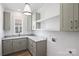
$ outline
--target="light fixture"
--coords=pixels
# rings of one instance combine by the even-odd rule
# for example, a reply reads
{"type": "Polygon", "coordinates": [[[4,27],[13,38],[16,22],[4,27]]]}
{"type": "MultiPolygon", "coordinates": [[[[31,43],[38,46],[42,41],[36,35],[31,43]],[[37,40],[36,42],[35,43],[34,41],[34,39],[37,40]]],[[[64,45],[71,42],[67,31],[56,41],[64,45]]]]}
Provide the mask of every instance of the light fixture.
{"type": "Polygon", "coordinates": [[[26,15],[31,15],[31,11],[30,4],[26,3],[25,2],[24,12],[22,12],[26,15]]]}

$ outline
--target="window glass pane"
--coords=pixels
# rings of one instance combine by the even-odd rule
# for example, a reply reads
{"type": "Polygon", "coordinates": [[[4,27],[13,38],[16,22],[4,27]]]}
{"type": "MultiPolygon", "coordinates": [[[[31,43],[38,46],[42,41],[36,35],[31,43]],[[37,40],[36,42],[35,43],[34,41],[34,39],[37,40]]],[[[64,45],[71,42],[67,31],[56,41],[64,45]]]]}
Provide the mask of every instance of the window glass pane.
{"type": "Polygon", "coordinates": [[[18,19],[16,19],[15,22],[15,33],[21,33],[22,31],[22,21],[18,19]]]}

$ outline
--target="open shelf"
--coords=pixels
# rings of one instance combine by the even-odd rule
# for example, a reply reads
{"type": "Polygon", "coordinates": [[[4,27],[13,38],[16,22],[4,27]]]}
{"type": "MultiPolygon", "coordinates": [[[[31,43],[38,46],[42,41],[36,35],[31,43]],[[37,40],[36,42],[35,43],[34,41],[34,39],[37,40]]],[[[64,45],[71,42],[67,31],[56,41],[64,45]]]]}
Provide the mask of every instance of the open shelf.
{"type": "Polygon", "coordinates": [[[35,21],[37,22],[42,22],[55,17],[60,16],[59,14],[57,15],[56,15],[45,18],[35,21]]]}

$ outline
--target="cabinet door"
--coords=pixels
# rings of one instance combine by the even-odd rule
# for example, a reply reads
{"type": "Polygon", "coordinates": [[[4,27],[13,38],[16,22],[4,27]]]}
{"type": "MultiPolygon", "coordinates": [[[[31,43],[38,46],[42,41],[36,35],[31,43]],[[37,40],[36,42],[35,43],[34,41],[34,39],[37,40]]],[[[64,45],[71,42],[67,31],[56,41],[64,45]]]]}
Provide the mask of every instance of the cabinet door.
{"type": "Polygon", "coordinates": [[[62,11],[61,13],[62,15],[62,21],[61,19],[62,23],[62,31],[73,31],[73,4],[71,3],[64,3],[66,4],[62,4],[62,9],[61,7],[62,11]]]}
{"type": "Polygon", "coordinates": [[[79,17],[78,19],[79,14],[78,10],[79,10],[78,8],[78,6],[79,8],[78,3],[74,3],[74,31],[79,31],[79,17]]]}
{"type": "Polygon", "coordinates": [[[28,39],[28,48],[31,53],[32,53],[32,43],[31,39],[28,39]]]}
{"type": "Polygon", "coordinates": [[[3,40],[2,43],[3,51],[3,55],[5,55],[13,52],[13,51],[12,47],[13,49],[12,45],[12,40],[3,40]]]}
{"type": "Polygon", "coordinates": [[[10,12],[4,12],[4,30],[6,31],[10,30],[10,12]]]}
{"type": "Polygon", "coordinates": [[[47,46],[46,48],[47,45],[46,40],[41,41],[37,42],[37,48],[36,46],[37,51],[36,49],[37,55],[38,56],[46,56],[47,54],[47,46]]]}
{"type": "Polygon", "coordinates": [[[27,47],[27,42],[26,38],[24,39],[25,38],[21,39],[18,40],[20,40],[19,45],[20,43],[20,50],[25,50],[27,47]]]}
{"type": "Polygon", "coordinates": [[[26,48],[26,39],[14,39],[13,42],[13,46],[14,52],[20,51],[21,50],[25,50],[26,48]]]}
{"type": "Polygon", "coordinates": [[[19,51],[20,51],[20,40],[18,39],[14,39],[13,42],[13,48],[14,52],[19,51]]]}
{"type": "Polygon", "coordinates": [[[29,39],[28,42],[28,48],[32,55],[35,56],[36,56],[36,44],[33,40],[29,39]]]}

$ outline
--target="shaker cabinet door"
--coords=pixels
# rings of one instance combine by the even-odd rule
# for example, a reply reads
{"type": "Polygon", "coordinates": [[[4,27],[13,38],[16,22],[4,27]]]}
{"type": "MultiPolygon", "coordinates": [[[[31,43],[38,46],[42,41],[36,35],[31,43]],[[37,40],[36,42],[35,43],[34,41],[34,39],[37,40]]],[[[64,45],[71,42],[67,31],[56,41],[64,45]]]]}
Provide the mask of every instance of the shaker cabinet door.
{"type": "Polygon", "coordinates": [[[12,40],[3,40],[2,42],[2,46],[3,50],[2,48],[3,52],[3,56],[4,55],[14,52],[13,51],[12,47],[13,49],[12,44],[12,40]]]}
{"type": "Polygon", "coordinates": [[[27,47],[27,42],[26,38],[24,39],[18,39],[20,40],[19,45],[20,43],[20,50],[25,50],[27,47]]]}
{"type": "Polygon", "coordinates": [[[13,42],[13,48],[14,52],[20,51],[20,40],[18,39],[14,39],[13,42]]]}
{"type": "Polygon", "coordinates": [[[62,17],[62,21],[61,19],[62,23],[62,31],[73,31],[73,4],[71,3],[72,4],[68,3],[64,3],[66,4],[62,4],[62,8],[60,9],[62,9],[61,13],[62,17]]]}
{"type": "Polygon", "coordinates": [[[26,49],[26,39],[14,39],[13,42],[13,48],[14,52],[24,50],[26,49]]]}
{"type": "Polygon", "coordinates": [[[3,13],[4,17],[3,15],[4,19],[4,30],[6,31],[10,30],[10,12],[5,12],[3,13]]]}
{"type": "Polygon", "coordinates": [[[78,6],[79,8],[78,4],[79,5],[78,3],[74,3],[74,31],[79,31],[79,17],[78,19],[79,15],[79,11],[78,13],[79,9],[78,6]]]}

